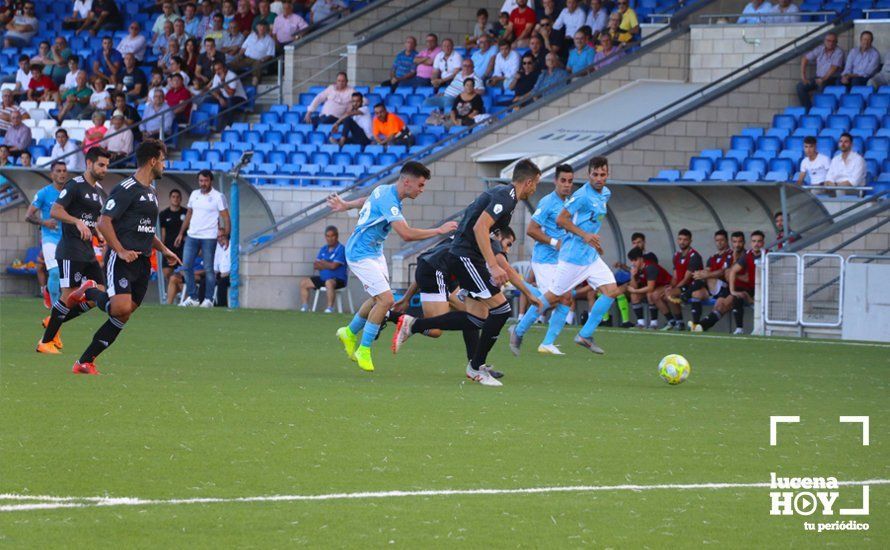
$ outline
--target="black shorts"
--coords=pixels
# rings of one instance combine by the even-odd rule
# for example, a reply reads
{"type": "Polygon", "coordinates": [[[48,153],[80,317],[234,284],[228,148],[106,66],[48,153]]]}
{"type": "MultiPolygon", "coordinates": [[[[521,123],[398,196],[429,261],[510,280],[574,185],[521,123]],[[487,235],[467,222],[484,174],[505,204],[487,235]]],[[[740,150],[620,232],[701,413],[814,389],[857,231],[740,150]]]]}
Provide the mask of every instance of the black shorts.
{"type": "MultiPolygon", "coordinates": [[[[325,286],[325,282],[318,276],[313,276],[309,278],[313,284],[315,289],[317,290],[325,286]]],[[[336,283],[335,285],[335,289],[341,289],[345,287],[347,283],[343,280],[339,279],[335,279],[336,283]]]]}
{"type": "Polygon", "coordinates": [[[105,273],[97,260],[88,261],[80,260],[72,260],[61,258],[57,258],[59,267],[60,283],[60,288],[78,288],[85,280],[93,280],[99,285],[105,285],[105,273]]]}
{"type": "Polygon", "coordinates": [[[449,253],[447,257],[449,272],[455,276],[460,287],[468,292],[471,297],[486,299],[501,292],[501,289],[493,281],[487,266],[484,260],[477,260],[464,256],[459,256],[449,253]]]}
{"type": "Polygon", "coordinates": [[[712,294],[712,297],[716,299],[723,298],[729,296],[730,294],[727,284],[723,284],[719,290],[714,294],[712,294]]]}
{"type": "MultiPolygon", "coordinates": [[[[181,260],[183,257],[183,247],[181,246],[177,248],[167,245],[170,250],[181,260]]],[[[178,266],[171,265],[169,261],[166,256],[163,256],[162,267],[167,268],[174,268],[178,266]]]]}
{"type": "Polygon", "coordinates": [[[415,278],[422,301],[434,301],[443,302],[447,301],[449,295],[457,286],[457,282],[454,277],[435,268],[425,261],[422,260],[418,262],[415,272],[415,278]]]}
{"type": "Polygon", "coordinates": [[[132,299],[137,305],[141,304],[147,291],[151,275],[151,264],[149,258],[144,255],[140,255],[132,262],[128,263],[118,257],[117,253],[111,249],[108,256],[106,265],[107,289],[108,296],[112,297],[117,294],[130,294],[132,299]]]}

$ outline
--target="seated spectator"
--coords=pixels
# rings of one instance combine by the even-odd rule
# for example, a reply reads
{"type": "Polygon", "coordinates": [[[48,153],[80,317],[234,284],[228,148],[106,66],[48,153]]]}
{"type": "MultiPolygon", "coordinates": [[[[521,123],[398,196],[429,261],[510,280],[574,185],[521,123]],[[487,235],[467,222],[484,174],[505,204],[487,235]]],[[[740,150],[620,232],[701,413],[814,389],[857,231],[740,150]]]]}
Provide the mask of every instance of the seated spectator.
{"type": "Polygon", "coordinates": [[[838,37],[836,33],[830,32],[825,36],[823,44],[815,48],[802,58],[800,68],[801,80],[797,85],[796,91],[801,105],[808,110],[812,105],[810,93],[814,91],[821,93],[825,86],[834,85],[839,81],[840,74],[844,67],[844,52],[838,46],[838,37]],[[809,78],[807,68],[810,63],[815,63],[815,79],[809,78]]]}
{"type": "Polygon", "coordinates": [[[625,47],[625,43],[621,42],[622,32],[620,28],[621,20],[621,16],[617,10],[610,14],[606,29],[600,34],[608,34],[612,39],[613,44],[617,44],[621,47],[625,47]]]}
{"type": "Polygon", "coordinates": [[[169,42],[165,50],[164,54],[159,57],[157,62],[157,66],[166,71],[173,60],[180,57],[182,53],[179,44],[179,42],[174,39],[169,42]]]}
{"type": "Polygon", "coordinates": [[[567,52],[564,51],[565,37],[565,33],[561,30],[557,30],[553,28],[553,20],[548,17],[542,17],[536,27],[536,35],[542,40],[544,52],[544,57],[546,60],[546,52],[552,52],[561,55],[565,54],[567,57],[567,52]]]}
{"type": "Polygon", "coordinates": [[[168,106],[173,110],[175,121],[181,124],[189,124],[192,102],[188,101],[192,96],[191,92],[184,85],[182,74],[178,73],[171,74],[170,81],[170,87],[166,93],[165,100],[168,106]]]}
{"type": "Polygon", "coordinates": [[[416,67],[416,77],[419,85],[427,86],[431,85],[431,80],[434,74],[435,70],[433,65],[436,57],[442,51],[438,45],[438,35],[430,33],[425,37],[426,49],[417,53],[413,60],[416,67]]]}
{"type": "Polygon", "coordinates": [[[238,105],[247,101],[247,94],[238,75],[233,71],[227,68],[226,64],[221,61],[214,62],[214,77],[210,84],[211,96],[219,105],[222,110],[230,110],[221,116],[225,125],[231,123],[236,113],[235,109],[238,105]]]}
{"type": "Polygon", "coordinates": [[[132,128],[134,142],[138,143],[142,141],[142,134],[138,126],[142,119],[136,107],[127,103],[125,94],[121,92],[116,92],[112,94],[113,100],[113,109],[122,113],[124,120],[124,126],[132,128]]]}
{"type": "Polygon", "coordinates": [[[151,102],[153,97],[153,93],[155,90],[159,90],[165,95],[168,89],[164,76],[164,73],[162,69],[158,67],[153,67],[151,71],[151,78],[148,84],[146,98],[146,102],[147,104],[151,102]]]}
{"type": "Polygon", "coordinates": [[[350,106],[352,101],[351,97],[355,90],[349,86],[346,72],[339,72],[336,78],[335,84],[330,85],[317,95],[310,104],[304,117],[305,123],[318,124],[331,124],[340,119],[350,106]],[[321,111],[316,117],[312,116],[321,105],[321,111]]]}
{"type": "Polygon", "coordinates": [[[85,136],[82,149],[85,155],[92,147],[99,145],[104,138],[106,133],[108,132],[108,128],[105,126],[106,118],[104,111],[97,110],[92,113],[92,118],[93,126],[86,129],[85,136]]]}
{"type": "Polygon", "coordinates": [[[880,63],[880,56],[877,50],[872,46],[873,38],[873,34],[869,31],[863,31],[860,35],[860,44],[858,48],[854,48],[848,53],[845,66],[841,76],[841,83],[846,86],[856,86],[865,85],[872,76],[877,73],[880,63]]]}
{"type": "Polygon", "coordinates": [[[179,74],[182,78],[184,86],[189,87],[191,80],[185,68],[185,62],[180,56],[174,56],[169,61],[167,65],[167,75],[168,85],[170,77],[174,74],[179,74]]]}
{"type": "Polygon", "coordinates": [[[640,28],[636,12],[629,5],[629,0],[617,0],[618,7],[617,11],[621,16],[619,27],[620,32],[619,37],[619,44],[626,45],[632,42],[638,42],[640,39],[640,28]]]}
{"type": "Polygon", "coordinates": [[[433,64],[434,71],[431,83],[437,92],[441,87],[446,87],[460,70],[463,58],[460,53],[454,51],[454,42],[450,39],[445,39],[442,43],[442,50],[437,54],[433,64]]]}
{"type": "Polygon", "coordinates": [[[230,24],[234,19],[236,11],[235,4],[235,0],[223,0],[222,5],[221,12],[223,16],[223,28],[228,29],[230,24]]]}
{"type": "Polygon", "coordinates": [[[358,92],[354,92],[351,97],[351,106],[334,124],[331,131],[330,142],[341,146],[345,144],[356,144],[364,146],[370,144],[373,133],[373,123],[369,107],[365,105],[363,95],[358,92]],[[334,136],[342,126],[342,131],[339,138],[334,136]]]}
{"type": "MultiPolygon", "coordinates": [[[[866,182],[866,164],[864,158],[852,149],[852,136],[848,133],[843,133],[840,138],[838,144],[839,153],[831,160],[824,184],[827,187],[855,187],[864,186],[866,182]]],[[[837,196],[843,196],[847,193],[838,191],[837,196]]]]}
{"type": "Polygon", "coordinates": [[[759,17],[757,15],[773,13],[774,9],[772,4],[763,0],[753,0],[747,4],[743,10],[743,16],[739,17],[737,21],[738,24],[760,24],[773,22],[771,17],[759,17]]]}
{"type": "Polygon", "coordinates": [[[123,92],[128,100],[135,102],[144,98],[147,94],[148,83],[144,72],[138,68],[136,58],[133,53],[126,53],[123,59],[124,67],[121,72],[118,86],[118,90],[123,92]]]}
{"type": "MultiPolygon", "coordinates": [[[[203,0],[200,5],[200,13],[199,22],[194,36],[202,40],[208,37],[208,33],[212,31],[215,27],[215,21],[217,13],[215,13],[215,0],[203,0]]],[[[221,33],[223,29],[222,22],[222,15],[219,13],[219,25],[218,29],[221,33]]],[[[210,36],[216,39],[221,38],[221,34],[218,36],[210,36]]]]}
{"type": "Polygon", "coordinates": [[[416,78],[416,72],[414,60],[417,54],[416,47],[416,39],[412,36],[408,36],[405,41],[405,49],[397,54],[390,70],[390,75],[388,80],[381,83],[381,86],[389,86],[393,94],[398,86],[413,86],[428,85],[428,82],[425,83],[416,78]]]}
{"type": "Polygon", "coordinates": [[[88,31],[92,36],[96,36],[99,30],[113,30],[119,28],[122,22],[121,14],[115,0],[93,0],[91,10],[88,16],[80,27],[74,32],[77,35],[84,31],[88,31]]]}
{"type": "Polygon", "coordinates": [[[195,3],[189,2],[185,4],[183,11],[183,16],[181,19],[184,24],[184,31],[189,37],[200,38],[199,31],[201,20],[201,18],[197,16],[197,9],[195,3]]]}
{"type": "Polygon", "coordinates": [[[101,145],[108,150],[111,155],[110,162],[115,162],[125,158],[132,154],[134,149],[134,138],[132,130],[128,129],[125,124],[124,112],[115,110],[111,119],[111,127],[108,133],[109,137],[105,138],[101,145]]]}
{"type": "Polygon", "coordinates": [[[12,116],[12,112],[18,112],[22,119],[28,119],[30,117],[26,110],[14,102],[12,90],[8,89],[3,89],[0,95],[0,135],[3,135],[11,124],[12,116]]]}
{"type": "Polygon", "coordinates": [[[265,23],[268,29],[272,29],[274,22],[277,17],[278,16],[270,11],[270,5],[268,0],[259,0],[256,5],[258,11],[253,20],[251,28],[252,32],[255,32],[257,25],[261,22],[265,23]]]}
{"type": "Polygon", "coordinates": [[[884,53],[882,58],[883,64],[881,71],[876,74],[869,80],[868,85],[878,87],[886,85],[890,85],[890,47],[884,53]]]}
{"type": "Polygon", "coordinates": [[[185,49],[185,44],[190,37],[185,31],[185,26],[182,19],[179,19],[173,22],[173,34],[168,37],[168,41],[177,41],[181,52],[185,49]]]}
{"type": "Polygon", "coordinates": [[[475,80],[472,78],[466,78],[463,83],[463,90],[457,97],[453,103],[450,115],[450,120],[452,125],[471,126],[480,121],[479,117],[485,113],[485,109],[481,94],[476,93],[475,86],[475,80]]]}
{"type": "Polygon", "coordinates": [[[252,32],[253,21],[255,14],[251,9],[250,3],[246,0],[238,0],[237,7],[234,17],[235,22],[237,23],[239,32],[246,37],[252,32]]]}
{"type": "Polygon", "coordinates": [[[51,77],[55,83],[59,85],[63,83],[68,71],[68,59],[72,56],[72,52],[68,45],[67,41],[64,37],[60,36],[55,39],[46,57],[46,65],[43,73],[51,77]]]}
{"type": "Polygon", "coordinates": [[[516,0],[517,7],[510,13],[510,23],[512,27],[513,41],[513,46],[517,48],[523,48],[528,46],[528,41],[537,22],[537,17],[534,10],[528,6],[528,0],[516,0]]]}
{"type": "Polygon", "coordinates": [[[200,55],[200,49],[197,40],[193,38],[189,38],[186,42],[184,54],[184,64],[183,69],[189,74],[194,75],[200,55]]]}
{"type": "Polygon", "coordinates": [[[3,136],[3,144],[9,148],[9,155],[12,157],[17,157],[22,154],[22,151],[27,151],[31,144],[31,129],[26,126],[22,123],[22,114],[17,111],[12,111],[9,116],[9,127],[6,128],[6,135],[3,136]]]}
{"type": "Polygon", "coordinates": [[[80,69],[79,66],[79,57],[73,55],[68,58],[67,65],[68,69],[63,82],[59,88],[60,95],[66,91],[76,86],[76,76],[80,69]]]}
{"type": "Polygon", "coordinates": [[[45,67],[48,63],[49,58],[50,48],[49,42],[45,41],[41,41],[38,46],[38,50],[37,54],[31,57],[31,63],[39,63],[45,67]]]}
{"type": "Polygon", "coordinates": [[[117,85],[123,61],[123,57],[120,52],[114,49],[112,38],[107,36],[102,39],[101,50],[94,55],[90,60],[89,65],[92,69],[91,76],[101,76],[106,80],[113,85],[117,85]]]}
{"type": "Polygon", "coordinates": [[[147,40],[141,33],[141,27],[137,21],[132,21],[129,26],[128,35],[122,38],[117,46],[116,50],[123,56],[129,53],[134,55],[137,61],[142,62],[144,59],[147,47],[147,40]]]}
{"type": "Polygon", "coordinates": [[[532,95],[536,98],[545,93],[549,93],[557,86],[564,85],[567,81],[569,77],[569,73],[563,68],[558,56],[553,53],[549,53],[546,58],[546,68],[540,75],[532,91],[532,95]]]}
{"type": "Polygon", "coordinates": [[[0,78],[0,83],[14,83],[14,88],[12,89],[13,97],[16,98],[22,96],[27,93],[31,77],[30,60],[29,56],[25,55],[21,55],[18,59],[18,69],[14,75],[10,75],[0,78]]]}
{"type": "Polygon", "coordinates": [[[19,159],[19,165],[24,168],[28,168],[32,167],[32,157],[31,153],[27,150],[21,152],[19,159]]]}
{"type": "Polygon", "coordinates": [[[35,15],[35,3],[28,1],[24,3],[23,12],[15,14],[10,22],[5,25],[4,48],[23,48],[28,46],[32,38],[36,35],[39,28],[38,18],[35,15]]]}
{"type": "Polygon", "coordinates": [[[575,47],[569,54],[566,68],[568,72],[575,76],[586,74],[592,70],[595,57],[595,50],[587,44],[587,36],[584,32],[579,30],[574,36],[574,43],[575,47]]]}
{"type": "Polygon", "coordinates": [[[112,102],[110,92],[108,89],[106,80],[100,74],[93,77],[92,93],[89,98],[89,103],[87,108],[82,111],[78,118],[82,120],[92,119],[92,112],[101,111],[104,115],[112,109],[112,102]]]}
{"type": "Polygon", "coordinates": [[[286,2],[282,4],[282,13],[276,17],[271,27],[276,43],[276,51],[280,53],[285,45],[292,43],[298,38],[304,35],[308,28],[308,23],[299,15],[294,12],[292,2],[286,2]]]}
{"type": "Polygon", "coordinates": [[[335,15],[345,14],[349,11],[343,0],[316,0],[312,5],[310,11],[310,20],[313,25],[325,24],[333,19],[335,15]]]}
{"type": "Polygon", "coordinates": [[[154,37],[165,33],[163,32],[167,23],[170,23],[172,32],[172,23],[181,17],[176,13],[173,2],[166,1],[161,6],[162,13],[158,15],[153,24],[151,29],[151,33],[154,37]]]}
{"type": "MultiPolygon", "coordinates": [[[[511,13],[518,5],[516,0],[504,0],[501,7],[499,11],[502,12],[511,13]]],[[[528,4],[530,8],[535,9],[535,4],[534,0],[529,0],[528,4]]]]}
{"type": "Polygon", "coordinates": [[[43,73],[43,66],[39,64],[30,64],[31,74],[31,78],[28,85],[28,91],[26,96],[29,101],[56,101],[58,98],[58,86],[51,78],[43,73]]]}
{"type": "Polygon", "coordinates": [[[767,22],[775,24],[785,24],[798,23],[801,19],[799,15],[793,15],[800,12],[798,6],[792,3],[791,0],[778,0],[778,3],[774,5],[772,13],[775,14],[783,14],[781,15],[775,15],[769,18],[767,22]]]}
{"type": "Polygon", "coordinates": [[[585,24],[591,29],[591,33],[594,40],[598,41],[599,37],[598,35],[607,28],[609,13],[608,9],[603,6],[602,0],[591,0],[590,7],[585,24]]]}
{"type": "Polygon", "coordinates": [[[535,69],[539,71],[544,69],[545,65],[545,59],[547,51],[544,47],[543,40],[539,34],[534,34],[530,40],[528,55],[531,55],[535,66],[535,69]]]}
{"type": "Polygon", "coordinates": [[[92,4],[92,0],[75,0],[74,2],[71,16],[64,19],[62,25],[63,29],[76,29],[80,27],[90,14],[92,4]]]}
{"type": "Polygon", "coordinates": [[[478,48],[471,56],[475,69],[476,73],[484,80],[488,79],[492,74],[494,69],[494,60],[499,50],[491,46],[491,39],[488,35],[483,35],[476,40],[476,44],[478,48]]]}
{"type": "Polygon", "coordinates": [[[401,145],[410,146],[414,144],[414,139],[403,120],[397,115],[393,113],[389,113],[383,103],[378,103],[374,108],[374,119],[372,125],[373,140],[380,145],[401,145]]]}
{"type": "Polygon", "coordinates": [[[153,35],[152,44],[152,51],[154,55],[163,56],[168,52],[170,43],[175,40],[173,37],[173,23],[168,21],[164,23],[161,32],[153,35]]]}
{"type": "Polygon", "coordinates": [[[509,12],[500,12],[497,21],[493,26],[491,35],[496,41],[505,40],[511,41],[513,37],[512,32],[512,26],[509,20],[509,12]]]}
{"type": "Polygon", "coordinates": [[[218,49],[225,54],[227,64],[232,62],[240,53],[242,45],[244,41],[244,37],[239,30],[236,22],[233,21],[228,24],[227,29],[221,41],[218,45],[218,49]]]}
{"type": "Polygon", "coordinates": [[[813,136],[807,136],[804,140],[804,157],[801,162],[800,167],[800,171],[797,180],[797,185],[803,185],[807,183],[812,186],[823,185],[827,175],[831,162],[827,156],[818,152],[817,147],[817,139],[813,136]]]}
{"type": "Polygon", "coordinates": [[[313,269],[318,271],[319,275],[305,278],[300,281],[301,306],[300,312],[308,312],[309,291],[313,289],[318,290],[325,286],[327,303],[325,313],[332,313],[336,300],[336,291],[347,286],[347,264],[345,254],[345,247],[339,241],[337,228],[329,225],[325,230],[325,236],[326,244],[321,247],[313,264],[313,269]]]}
{"type": "Polygon", "coordinates": [[[60,106],[56,119],[61,124],[62,121],[71,119],[75,120],[79,118],[83,113],[89,109],[90,99],[94,90],[87,85],[87,76],[85,71],[79,70],[76,74],[74,87],[66,89],[61,95],[60,106]]]}
{"type": "Polygon", "coordinates": [[[261,66],[275,56],[275,44],[274,40],[268,33],[268,27],[264,22],[260,22],[257,26],[256,31],[251,33],[247,38],[242,45],[239,56],[234,59],[230,65],[237,71],[243,69],[253,69],[252,83],[255,87],[258,85],[263,68],[261,66]]]}
{"type": "Polygon", "coordinates": [[[484,85],[482,81],[475,72],[473,63],[471,59],[467,59],[462,62],[461,69],[453,79],[444,92],[427,98],[423,105],[436,107],[438,110],[447,115],[450,111],[454,102],[463,89],[464,79],[473,78],[479,93],[484,93],[484,85]]]}
{"type": "Polygon", "coordinates": [[[477,9],[476,20],[472,34],[470,37],[472,42],[478,43],[478,39],[483,36],[490,36],[491,32],[493,28],[493,24],[489,20],[489,14],[488,10],[484,8],[477,9]]]}
{"type": "Polygon", "coordinates": [[[530,52],[524,55],[521,61],[521,68],[510,82],[509,87],[514,93],[514,97],[510,101],[513,105],[522,106],[528,104],[526,96],[532,91],[540,75],[540,71],[537,66],[530,52]]]}
{"type": "Polygon", "coordinates": [[[221,13],[216,13],[212,15],[210,26],[204,33],[202,38],[205,40],[209,38],[214,40],[218,48],[221,43],[226,32],[224,25],[223,17],[221,13]]]}
{"type": "Polygon", "coordinates": [[[150,95],[150,99],[143,113],[143,120],[140,127],[144,139],[152,138],[155,139],[162,139],[167,136],[171,135],[172,131],[174,115],[172,111],[165,102],[165,92],[160,88],[155,88],[150,95]]]}
{"type": "Polygon", "coordinates": [[[499,51],[494,60],[492,75],[488,82],[488,86],[501,86],[505,81],[510,82],[520,69],[520,56],[513,50],[510,42],[506,40],[501,40],[498,45],[499,51]]]}
{"type": "Polygon", "coordinates": [[[623,50],[612,42],[611,36],[607,34],[602,34],[600,38],[600,47],[594,57],[594,68],[597,70],[601,69],[617,61],[623,54],[623,50]]]}
{"type": "Polygon", "coordinates": [[[538,21],[545,17],[549,18],[551,21],[555,21],[558,17],[564,5],[557,5],[555,0],[539,0],[536,6],[535,1],[530,1],[529,6],[535,10],[538,21]]]}
{"type": "Polygon", "coordinates": [[[204,90],[208,89],[215,75],[214,66],[217,62],[225,63],[225,55],[216,49],[216,41],[212,38],[205,38],[203,53],[200,54],[195,70],[195,77],[192,85],[199,90],[204,90]]]}
{"type": "Polygon", "coordinates": [[[581,27],[586,23],[587,15],[583,8],[580,7],[578,0],[567,0],[565,8],[560,13],[553,25],[554,30],[563,30],[565,36],[574,36],[581,27]]]}

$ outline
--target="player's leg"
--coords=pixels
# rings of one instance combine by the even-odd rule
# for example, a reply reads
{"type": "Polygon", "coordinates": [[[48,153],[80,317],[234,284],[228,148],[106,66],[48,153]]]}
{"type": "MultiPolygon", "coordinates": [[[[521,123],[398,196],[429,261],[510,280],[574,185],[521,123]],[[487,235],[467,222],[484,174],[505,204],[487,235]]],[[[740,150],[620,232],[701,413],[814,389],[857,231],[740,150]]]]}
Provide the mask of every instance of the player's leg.
{"type": "Polygon", "coordinates": [[[87,300],[85,294],[92,291],[94,298],[104,306],[104,302],[101,301],[102,297],[107,301],[107,296],[104,292],[104,276],[97,262],[73,262],[62,258],[59,262],[61,294],[60,300],[54,303],[43,337],[38,345],[37,351],[45,353],[53,353],[47,349],[47,344],[52,343],[58,349],[62,348],[59,332],[62,324],[76,318],[97,304],[87,300]]]}
{"type": "Polygon", "coordinates": [[[555,345],[555,342],[565,325],[570,309],[572,290],[586,279],[587,267],[565,262],[558,262],[551,287],[545,295],[550,303],[560,302],[554,308],[549,320],[547,333],[538,348],[538,352],[556,355],[564,355],[555,345]]]}
{"type": "Polygon", "coordinates": [[[309,299],[309,294],[311,290],[318,290],[321,285],[320,277],[315,276],[301,278],[299,286],[301,303],[300,312],[307,312],[309,307],[308,303],[309,299]]]}
{"type": "Polygon", "coordinates": [[[732,334],[744,334],[744,314],[746,305],[753,302],[753,300],[747,292],[743,292],[744,296],[740,298],[739,297],[735,297],[732,308],[735,324],[735,328],[732,334]]]}
{"type": "Polygon", "coordinates": [[[521,317],[518,323],[509,329],[510,337],[510,348],[514,355],[519,356],[522,340],[527,331],[541,315],[545,313],[559,297],[549,294],[554,301],[546,298],[546,291],[550,289],[557,264],[532,263],[532,267],[535,279],[538,284],[537,287],[545,292],[537,294],[543,303],[541,308],[534,305],[530,305],[521,317]]]}
{"type": "Polygon", "coordinates": [[[337,284],[337,279],[331,278],[325,281],[326,294],[326,298],[327,304],[325,312],[329,313],[334,311],[334,306],[336,302],[337,284]]]}
{"type": "Polygon", "coordinates": [[[600,257],[588,268],[587,280],[591,288],[596,288],[599,292],[599,296],[594,303],[590,311],[587,321],[579,332],[575,339],[575,343],[584,347],[595,353],[600,354],[605,352],[595,343],[594,334],[604,316],[610,309],[616,298],[620,293],[619,288],[615,281],[614,274],[600,257]]]}
{"type": "Polygon", "coordinates": [[[338,330],[337,335],[349,355],[350,349],[355,349],[352,355],[361,369],[369,372],[374,370],[370,352],[370,346],[376,338],[381,326],[394,302],[393,294],[390,288],[388,267],[385,259],[382,255],[376,258],[367,258],[350,263],[349,267],[361,282],[364,288],[372,297],[364,303],[349,325],[338,330]],[[359,331],[363,332],[359,343],[357,336],[359,331]],[[359,346],[354,347],[357,342],[359,346]]]}
{"type": "MultiPolygon", "coordinates": [[[[699,324],[700,330],[706,331],[713,327],[722,317],[727,312],[731,310],[736,299],[727,292],[724,295],[718,298],[712,311],[699,324]]],[[[693,330],[699,331],[698,328],[693,330]]]]}
{"type": "Polygon", "coordinates": [[[56,243],[43,243],[42,246],[48,276],[47,287],[52,303],[56,302],[60,299],[61,293],[60,280],[60,276],[56,254],[56,243]]]}
{"type": "Polygon", "coordinates": [[[701,322],[702,302],[708,299],[709,293],[707,287],[703,284],[698,288],[692,290],[690,297],[688,301],[690,305],[691,315],[691,321],[694,326],[701,322]]]}

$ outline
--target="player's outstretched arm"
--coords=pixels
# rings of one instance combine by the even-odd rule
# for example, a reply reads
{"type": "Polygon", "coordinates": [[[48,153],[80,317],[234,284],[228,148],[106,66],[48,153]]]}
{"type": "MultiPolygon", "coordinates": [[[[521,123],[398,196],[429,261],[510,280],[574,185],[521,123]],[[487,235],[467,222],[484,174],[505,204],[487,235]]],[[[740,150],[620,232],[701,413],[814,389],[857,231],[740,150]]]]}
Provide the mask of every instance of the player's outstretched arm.
{"type": "Polygon", "coordinates": [[[326,198],[327,205],[335,212],[342,212],[354,209],[361,208],[367,200],[367,196],[352,200],[343,200],[338,194],[334,193],[326,198]]]}
{"type": "Polygon", "coordinates": [[[498,265],[495,255],[491,246],[490,237],[491,230],[495,222],[494,218],[486,211],[483,211],[478,218],[473,228],[474,235],[478,246],[483,257],[488,267],[493,280],[497,286],[501,286],[508,281],[507,272],[498,265]]]}
{"type": "Polygon", "coordinates": [[[513,268],[502,254],[497,254],[496,258],[499,267],[504,270],[507,274],[508,281],[514,285],[518,290],[524,294],[531,304],[539,308],[543,308],[543,304],[538,296],[531,292],[520,274],[513,268]]]}
{"type": "Polygon", "coordinates": [[[128,263],[135,261],[140,254],[136,251],[125,249],[118,238],[112,224],[112,218],[104,214],[99,217],[97,228],[105,238],[107,244],[123,260],[128,263]]]}
{"type": "Polygon", "coordinates": [[[414,241],[423,240],[441,235],[445,235],[454,231],[457,229],[457,222],[453,221],[446,222],[438,227],[429,229],[422,229],[410,227],[404,220],[398,220],[391,223],[393,230],[405,241],[414,241]]]}
{"type": "Polygon", "coordinates": [[[75,225],[80,233],[81,239],[85,241],[91,240],[92,236],[92,232],[81,219],[71,216],[61,204],[54,203],[51,208],[51,217],[63,223],[75,225]]]}

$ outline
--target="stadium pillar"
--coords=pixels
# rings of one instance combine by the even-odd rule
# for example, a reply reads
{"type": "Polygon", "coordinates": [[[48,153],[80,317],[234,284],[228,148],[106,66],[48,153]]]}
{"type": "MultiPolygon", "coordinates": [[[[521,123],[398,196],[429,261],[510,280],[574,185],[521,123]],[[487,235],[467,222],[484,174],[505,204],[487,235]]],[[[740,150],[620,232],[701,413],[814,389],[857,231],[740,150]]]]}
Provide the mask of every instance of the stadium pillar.
{"type": "Polygon", "coordinates": [[[239,176],[232,176],[230,197],[231,219],[230,252],[231,265],[230,276],[230,285],[229,308],[234,309],[239,308],[240,270],[240,207],[239,184],[239,176]]]}

